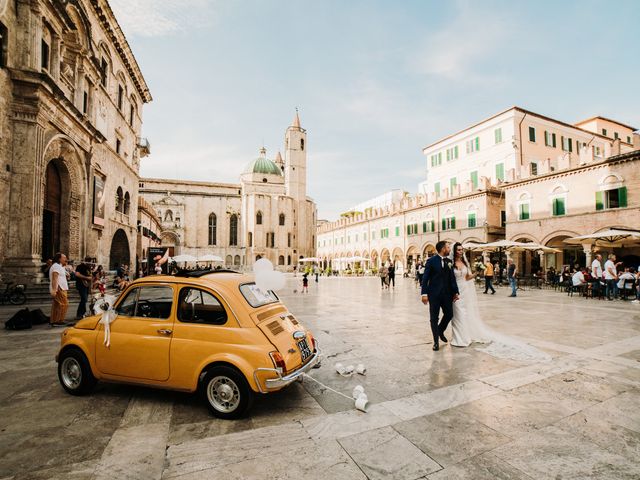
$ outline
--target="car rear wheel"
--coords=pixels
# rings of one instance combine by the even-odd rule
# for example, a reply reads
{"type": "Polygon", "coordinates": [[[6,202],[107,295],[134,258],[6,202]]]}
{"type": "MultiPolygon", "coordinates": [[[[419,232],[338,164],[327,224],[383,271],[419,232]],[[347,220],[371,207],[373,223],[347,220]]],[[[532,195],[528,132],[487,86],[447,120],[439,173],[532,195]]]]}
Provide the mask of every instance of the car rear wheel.
{"type": "Polygon", "coordinates": [[[75,349],[67,349],[60,354],[58,365],[58,372],[59,380],[63,388],[69,393],[73,395],[83,395],[89,393],[93,388],[97,381],[93,375],[88,361],[84,354],[80,351],[75,349]]]}
{"type": "Polygon", "coordinates": [[[243,374],[233,368],[224,366],[218,366],[208,370],[203,379],[201,390],[203,396],[212,414],[220,418],[227,419],[239,418],[247,412],[253,403],[253,392],[248,384],[243,374]]]}

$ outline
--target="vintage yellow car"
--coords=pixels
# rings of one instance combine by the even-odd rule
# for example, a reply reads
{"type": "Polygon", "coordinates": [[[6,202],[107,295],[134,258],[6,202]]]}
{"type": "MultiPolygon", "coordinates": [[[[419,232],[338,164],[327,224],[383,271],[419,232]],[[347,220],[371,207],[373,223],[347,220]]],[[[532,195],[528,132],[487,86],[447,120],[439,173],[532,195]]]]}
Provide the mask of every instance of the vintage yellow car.
{"type": "Polygon", "coordinates": [[[192,392],[199,391],[214,415],[223,418],[236,418],[248,411],[256,394],[280,390],[320,363],[320,351],[312,333],[302,326],[273,292],[260,290],[249,276],[229,271],[183,273],[176,276],[151,276],[134,281],[120,296],[113,307],[117,315],[106,333],[100,314],[85,318],[62,332],[60,349],[56,357],[59,381],[66,391],[74,395],[88,394],[98,381],[125,383],[192,392]]]}

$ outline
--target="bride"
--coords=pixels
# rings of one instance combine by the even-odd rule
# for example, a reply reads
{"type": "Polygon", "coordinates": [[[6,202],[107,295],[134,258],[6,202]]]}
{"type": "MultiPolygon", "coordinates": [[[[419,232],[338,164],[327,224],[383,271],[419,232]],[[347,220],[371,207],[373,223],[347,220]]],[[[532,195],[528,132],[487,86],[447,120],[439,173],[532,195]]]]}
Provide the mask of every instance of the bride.
{"type": "Polygon", "coordinates": [[[473,343],[483,343],[488,345],[480,350],[497,357],[528,361],[547,361],[551,359],[549,355],[519,340],[493,331],[485,326],[481,318],[474,281],[475,276],[472,272],[460,243],[455,243],[452,250],[454,274],[459,291],[459,300],[453,303],[453,314],[452,323],[453,336],[450,342],[452,346],[461,347],[466,347],[473,343]]]}

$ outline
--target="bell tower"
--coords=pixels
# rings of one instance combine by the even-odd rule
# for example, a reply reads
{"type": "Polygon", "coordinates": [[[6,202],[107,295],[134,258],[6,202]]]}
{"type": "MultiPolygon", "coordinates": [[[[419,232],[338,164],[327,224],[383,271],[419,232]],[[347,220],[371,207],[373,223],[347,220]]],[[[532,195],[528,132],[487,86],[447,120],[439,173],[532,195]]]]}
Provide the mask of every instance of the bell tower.
{"type": "Polygon", "coordinates": [[[292,198],[294,207],[293,247],[295,251],[294,256],[295,264],[300,255],[307,257],[312,251],[312,235],[311,230],[313,226],[309,217],[310,213],[306,193],[306,184],[307,178],[306,173],[307,141],[306,130],[301,127],[298,111],[296,108],[295,116],[291,125],[287,128],[285,136],[285,160],[284,164],[285,190],[286,195],[292,198]]]}
{"type": "Polygon", "coordinates": [[[306,130],[301,127],[298,111],[297,109],[291,126],[288,127],[285,136],[285,179],[286,195],[290,196],[298,201],[302,201],[306,200],[306,151],[307,147],[306,142],[306,130]]]}

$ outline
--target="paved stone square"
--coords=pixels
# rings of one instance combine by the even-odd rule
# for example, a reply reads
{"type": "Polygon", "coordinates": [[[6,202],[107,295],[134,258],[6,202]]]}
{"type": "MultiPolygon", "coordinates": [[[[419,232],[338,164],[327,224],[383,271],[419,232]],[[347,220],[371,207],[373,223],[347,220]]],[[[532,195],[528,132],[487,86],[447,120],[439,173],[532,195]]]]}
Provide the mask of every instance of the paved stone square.
{"type": "MultiPolygon", "coordinates": [[[[426,308],[419,303],[418,291],[411,280],[400,278],[394,291],[381,291],[377,278],[321,278],[319,284],[310,281],[310,294],[298,293],[302,279],[290,277],[281,297],[294,314],[315,332],[325,355],[322,368],[312,371],[313,378],[349,396],[355,384],[363,385],[372,403],[367,414],[354,410],[352,402],[308,379],[275,394],[259,398],[249,417],[236,421],[215,420],[196,396],[120,385],[100,384],[93,394],[84,398],[67,395],[58,384],[54,359],[60,332],[43,327],[21,332],[0,331],[0,479],[263,479],[563,479],[638,479],[640,471],[640,304],[583,299],[548,290],[523,290],[516,299],[507,298],[507,288],[499,288],[496,295],[478,295],[485,322],[498,331],[522,339],[553,355],[549,363],[531,364],[493,357],[473,346],[463,349],[445,346],[438,352],[432,352],[426,308]],[[340,377],[332,367],[338,361],[346,365],[365,363],[367,376],[340,377]]],[[[0,319],[5,320],[13,309],[1,307],[0,319]]]]}

